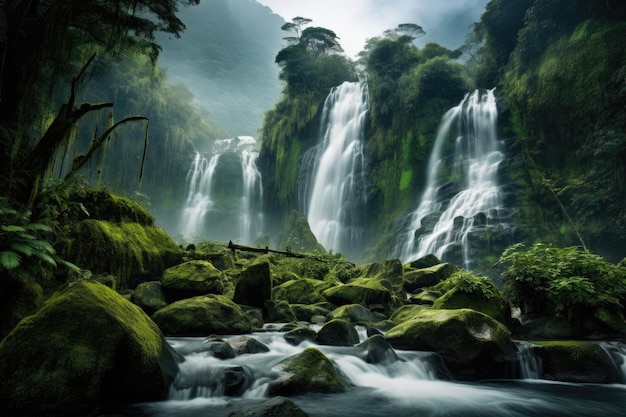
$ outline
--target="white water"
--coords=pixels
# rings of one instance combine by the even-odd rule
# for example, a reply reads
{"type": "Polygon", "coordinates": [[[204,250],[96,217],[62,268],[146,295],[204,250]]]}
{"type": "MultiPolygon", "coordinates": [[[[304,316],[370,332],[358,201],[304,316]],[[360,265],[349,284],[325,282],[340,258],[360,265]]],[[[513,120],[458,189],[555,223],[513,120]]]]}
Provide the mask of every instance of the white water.
{"type": "MultiPolygon", "coordinates": [[[[345,394],[309,394],[292,397],[309,415],[322,417],[408,415],[430,415],[459,417],[491,415],[500,417],[547,416],[620,416],[626,405],[626,385],[577,384],[543,381],[535,378],[516,381],[466,383],[435,379],[435,366],[431,363],[432,353],[411,351],[396,351],[399,359],[381,364],[368,363],[357,357],[352,347],[321,346],[311,342],[304,342],[297,346],[287,344],[281,332],[268,330],[249,335],[269,348],[265,353],[243,354],[230,359],[219,359],[206,352],[206,341],[202,338],[168,338],[169,343],[186,358],[180,365],[180,373],[171,387],[168,401],[141,404],[142,415],[154,417],[210,415],[216,417],[227,416],[235,409],[258,403],[268,398],[268,388],[279,376],[272,368],[284,359],[302,352],[305,348],[314,347],[322,351],[333,363],[336,369],[353,386],[345,394]],[[237,395],[224,394],[224,369],[243,369],[246,376],[245,390],[237,395]]],[[[623,353],[623,345],[607,344],[614,352],[623,353]]],[[[359,335],[362,342],[366,337],[364,329],[360,328],[359,335]]]]}
{"type": "Polygon", "coordinates": [[[463,249],[464,267],[470,264],[468,251],[467,236],[473,225],[475,215],[481,213],[486,215],[488,223],[497,222],[498,212],[502,207],[501,189],[498,184],[497,169],[504,156],[501,143],[497,136],[497,110],[494,90],[482,91],[475,90],[472,94],[467,94],[459,105],[449,110],[442,118],[428,164],[426,187],[417,208],[410,216],[409,226],[400,237],[395,248],[395,255],[405,263],[428,254],[433,254],[442,259],[445,253],[454,245],[460,244],[463,249]],[[415,232],[424,226],[424,219],[433,216],[437,218],[434,228],[428,233],[423,234],[416,239],[415,232]],[[461,188],[454,196],[446,195],[450,183],[457,183],[461,188]],[[452,146],[454,150],[452,158],[447,157],[452,146]]]}
{"type": "Polygon", "coordinates": [[[236,138],[223,139],[215,141],[211,156],[208,160],[199,153],[195,155],[187,176],[187,197],[181,216],[179,229],[185,240],[190,241],[198,239],[232,240],[251,245],[257,237],[263,233],[263,215],[261,210],[262,194],[262,180],[261,175],[256,166],[256,162],[258,155],[255,138],[247,136],[241,136],[236,138]],[[225,225],[216,225],[210,221],[211,212],[220,209],[220,203],[214,195],[214,185],[217,175],[220,175],[220,159],[226,152],[236,154],[241,160],[242,194],[237,196],[240,200],[236,221],[227,229],[227,235],[222,235],[225,225]],[[223,230],[218,234],[212,234],[218,229],[223,230]]]}
{"type": "MultiPolygon", "coordinates": [[[[324,104],[321,126],[321,143],[308,154],[309,159],[314,154],[313,175],[306,173],[302,193],[309,224],[318,241],[326,248],[339,252],[349,251],[359,241],[362,224],[359,224],[359,211],[364,207],[365,199],[363,157],[363,131],[366,113],[368,109],[368,95],[366,82],[346,82],[332,89],[324,104]]],[[[310,169],[310,165],[303,164],[303,169],[310,169]]]]}

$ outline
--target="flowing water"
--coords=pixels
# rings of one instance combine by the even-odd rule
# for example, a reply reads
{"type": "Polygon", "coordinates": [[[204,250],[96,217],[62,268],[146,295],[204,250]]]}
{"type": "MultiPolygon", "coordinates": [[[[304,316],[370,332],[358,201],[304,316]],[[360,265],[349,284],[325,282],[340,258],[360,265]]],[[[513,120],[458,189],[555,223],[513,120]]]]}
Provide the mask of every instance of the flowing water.
{"type": "Polygon", "coordinates": [[[397,241],[394,255],[404,262],[411,261],[427,254],[433,254],[445,260],[445,254],[452,249],[461,247],[463,266],[468,269],[471,263],[468,241],[469,232],[479,223],[493,226],[501,223],[502,193],[498,181],[498,167],[504,157],[502,143],[497,134],[497,114],[496,99],[493,90],[482,91],[476,90],[471,94],[467,94],[460,104],[448,111],[442,118],[429,160],[426,185],[417,208],[409,217],[408,225],[397,241]]]}
{"type": "Polygon", "coordinates": [[[324,104],[321,124],[320,143],[308,151],[303,157],[299,174],[301,210],[306,213],[310,227],[319,242],[327,249],[349,254],[358,246],[362,239],[363,227],[362,217],[366,199],[363,159],[363,131],[368,105],[367,83],[363,82],[346,82],[332,89],[324,104]]]}
{"type": "MultiPolygon", "coordinates": [[[[623,415],[626,408],[626,385],[578,384],[543,381],[530,374],[531,379],[492,381],[468,383],[437,379],[441,363],[436,355],[428,352],[404,351],[396,350],[398,358],[379,364],[368,363],[358,357],[353,347],[336,347],[316,345],[312,342],[304,342],[297,346],[287,343],[281,332],[267,331],[249,335],[270,348],[266,353],[243,354],[230,359],[218,359],[207,351],[206,338],[169,338],[169,343],[186,358],[180,369],[180,373],[172,387],[167,401],[137,405],[134,414],[148,417],[191,416],[227,416],[236,409],[258,403],[268,398],[268,387],[278,375],[271,369],[286,357],[294,355],[309,347],[317,347],[332,361],[339,372],[353,385],[347,392],[338,394],[308,394],[291,397],[311,417],[414,416],[418,415],[439,416],[599,416],[606,417],[623,415]],[[238,383],[233,391],[231,381],[238,383]]],[[[366,339],[365,331],[360,328],[360,340],[366,339]]],[[[614,350],[625,353],[622,345],[614,350]]]]}
{"type": "Polygon", "coordinates": [[[190,241],[201,239],[226,241],[231,240],[247,244],[253,244],[256,238],[263,233],[262,194],[262,177],[256,166],[256,160],[258,156],[256,140],[248,135],[240,137],[218,140],[214,143],[211,156],[207,158],[198,153],[194,157],[187,176],[187,198],[181,214],[179,230],[185,240],[190,241]]]}

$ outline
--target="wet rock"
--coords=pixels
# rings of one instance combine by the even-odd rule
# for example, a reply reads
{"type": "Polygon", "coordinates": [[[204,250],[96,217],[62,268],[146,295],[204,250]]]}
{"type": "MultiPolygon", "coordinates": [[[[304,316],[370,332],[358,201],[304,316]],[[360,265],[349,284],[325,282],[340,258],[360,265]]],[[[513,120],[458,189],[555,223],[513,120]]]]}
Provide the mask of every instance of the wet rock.
{"type": "Polygon", "coordinates": [[[235,289],[233,300],[236,303],[255,307],[261,309],[266,316],[267,312],[266,301],[272,300],[272,279],[270,269],[270,265],[267,259],[263,258],[258,261],[251,264],[243,269],[238,279],[235,289]]]}
{"type": "Polygon", "coordinates": [[[221,272],[213,266],[210,262],[201,260],[194,260],[171,267],[165,270],[161,278],[161,285],[165,293],[170,297],[177,300],[207,294],[222,294],[224,289],[224,278],[221,272]]]}
{"type": "Polygon", "coordinates": [[[239,410],[230,413],[228,417],[308,417],[308,414],[298,407],[296,403],[287,398],[278,396],[280,397],[275,397],[253,406],[245,407],[239,410]]]}
{"type": "Polygon", "coordinates": [[[307,327],[300,327],[289,331],[284,334],[285,340],[292,345],[296,346],[306,340],[311,341],[316,341],[317,334],[314,330],[307,327]]]}
{"type": "Polygon", "coordinates": [[[377,364],[389,364],[401,360],[400,358],[388,342],[381,334],[370,336],[367,340],[355,346],[355,351],[356,355],[368,363],[377,364]]]}
{"type": "Polygon", "coordinates": [[[160,282],[156,281],[149,281],[151,282],[140,283],[135,289],[130,300],[140,307],[149,315],[153,314],[156,311],[164,307],[168,304],[160,282]]]}
{"type": "Polygon", "coordinates": [[[376,314],[359,304],[350,304],[339,307],[331,312],[328,316],[332,319],[340,319],[349,321],[356,324],[376,322],[384,318],[376,314]]]}
{"type": "Polygon", "coordinates": [[[317,335],[317,342],[322,345],[343,346],[353,346],[359,342],[359,337],[357,331],[351,323],[345,320],[335,319],[325,324],[319,331],[317,335]]]}
{"type": "Polygon", "coordinates": [[[231,346],[234,351],[236,355],[247,354],[265,353],[269,351],[269,348],[264,344],[260,342],[252,337],[242,336],[238,337],[227,339],[227,343],[231,346]]]}

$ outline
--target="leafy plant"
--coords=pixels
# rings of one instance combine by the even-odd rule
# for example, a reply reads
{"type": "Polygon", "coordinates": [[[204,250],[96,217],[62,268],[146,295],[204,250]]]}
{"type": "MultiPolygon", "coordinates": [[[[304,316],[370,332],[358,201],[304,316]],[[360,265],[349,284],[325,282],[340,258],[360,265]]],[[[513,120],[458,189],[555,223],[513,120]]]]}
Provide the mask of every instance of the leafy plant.
{"type": "Polygon", "coordinates": [[[560,248],[540,243],[536,243],[528,249],[522,243],[511,246],[505,250],[499,261],[507,266],[502,275],[504,287],[503,294],[510,304],[520,307],[523,313],[562,316],[574,321],[580,321],[590,313],[602,321],[607,321],[606,311],[611,311],[621,315],[621,306],[620,301],[626,294],[626,269],[606,262],[602,257],[574,247],[560,248]]]}
{"type": "Polygon", "coordinates": [[[469,294],[481,294],[488,298],[500,298],[500,292],[493,282],[487,277],[473,275],[469,272],[464,270],[459,270],[451,276],[432,288],[442,294],[454,288],[469,294]]]}
{"type": "Polygon", "coordinates": [[[61,265],[74,269],[79,269],[74,265],[61,259],[49,241],[41,237],[41,234],[52,232],[52,228],[46,224],[30,222],[30,212],[19,212],[9,206],[6,199],[0,197],[0,268],[6,271],[12,278],[21,279],[24,274],[46,275],[47,270],[51,267],[55,268],[61,265]]]}

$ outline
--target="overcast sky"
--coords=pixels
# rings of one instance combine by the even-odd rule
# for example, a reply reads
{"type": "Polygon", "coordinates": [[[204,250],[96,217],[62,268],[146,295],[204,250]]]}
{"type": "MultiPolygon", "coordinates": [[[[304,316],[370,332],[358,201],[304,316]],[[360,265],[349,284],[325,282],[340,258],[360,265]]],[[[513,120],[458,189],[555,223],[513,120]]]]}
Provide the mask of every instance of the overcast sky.
{"type": "Polygon", "coordinates": [[[417,41],[419,46],[429,42],[437,42],[451,49],[461,46],[470,25],[478,20],[489,0],[257,0],[258,2],[271,8],[274,12],[288,21],[297,16],[313,19],[310,26],[320,26],[334,31],[340,39],[340,43],[348,56],[353,57],[362,50],[365,42],[369,38],[380,36],[385,30],[394,28],[401,23],[414,23],[420,25],[427,34],[417,41]]]}

